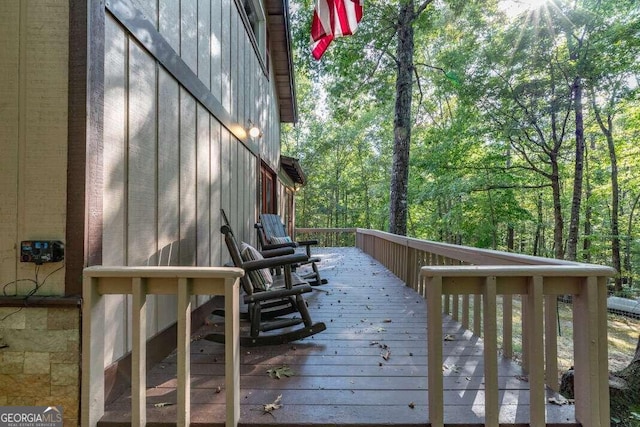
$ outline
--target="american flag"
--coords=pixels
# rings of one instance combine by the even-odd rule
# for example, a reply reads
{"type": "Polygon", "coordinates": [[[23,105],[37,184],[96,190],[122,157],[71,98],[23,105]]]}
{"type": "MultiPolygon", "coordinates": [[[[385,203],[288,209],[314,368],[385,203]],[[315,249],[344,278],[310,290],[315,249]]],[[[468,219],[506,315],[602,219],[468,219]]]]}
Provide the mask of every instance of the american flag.
{"type": "Polygon", "coordinates": [[[316,0],[316,6],[314,12],[311,30],[312,54],[316,60],[320,59],[334,38],[352,35],[355,31],[362,17],[362,6],[363,0],[316,0]]]}

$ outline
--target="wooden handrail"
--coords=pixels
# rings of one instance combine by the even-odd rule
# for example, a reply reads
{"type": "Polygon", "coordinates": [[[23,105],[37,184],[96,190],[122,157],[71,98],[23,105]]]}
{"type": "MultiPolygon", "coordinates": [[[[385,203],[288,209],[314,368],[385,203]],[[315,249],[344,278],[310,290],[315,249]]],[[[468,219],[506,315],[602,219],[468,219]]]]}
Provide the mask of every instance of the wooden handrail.
{"type": "MultiPolygon", "coordinates": [[[[557,295],[571,295],[573,302],[574,351],[576,420],[584,426],[608,426],[610,422],[607,348],[606,287],[607,279],[615,274],[615,270],[609,267],[468,247],[404,237],[376,230],[355,229],[356,246],[377,260],[427,300],[428,324],[428,351],[429,411],[431,425],[442,426],[444,422],[442,355],[442,313],[449,315],[484,338],[485,366],[485,425],[497,425],[499,410],[497,375],[497,298],[503,301],[503,357],[512,357],[512,297],[521,296],[523,305],[523,369],[529,374],[530,390],[531,425],[545,425],[545,385],[557,392],[557,339],[555,327],[557,323],[557,295]],[[473,298],[473,325],[470,324],[471,298],[473,298]]],[[[327,233],[350,233],[354,229],[326,229],[327,233]]],[[[321,235],[325,229],[304,229],[305,233],[321,235]]]]}
{"type": "Polygon", "coordinates": [[[616,272],[613,268],[489,250],[471,248],[392,235],[379,231],[358,229],[356,240],[358,247],[371,255],[426,298],[428,317],[428,345],[429,411],[431,425],[442,426],[444,422],[442,356],[442,313],[448,314],[458,321],[460,307],[459,300],[462,295],[462,323],[469,327],[470,294],[474,300],[473,332],[484,337],[485,367],[485,425],[497,425],[499,410],[497,372],[497,320],[496,307],[498,295],[502,297],[506,309],[503,313],[503,355],[510,358],[512,350],[511,297],[520,294],[523,298],[523,368],[529,373],[530,391],[531,425],[545,425],[545,373],[547,385],[557,391],[557,384],[556,305],[557,295],[573,295],[574,307],[574,324],[576,419],[586,426],[609,426],[609,409],[606,319],[606,280],[616,272]]]}
{"type": "Polygon", "coordinates": [[[237,426],[240,412],[239,383],[240,354],[239,349],[239,278],[245,273],[239,268],[209,267],[116,267],[94,266],[83,270],[82,367],[81,426],[95,427],[104,413],[105,396],[104,383],[106,313],[104,296],[109,294],[132,295],[132,403],[131,426],[146,426],[146,295],[177,295],[177,327],[178,333],[177,346],[178,366],[177,381],[177,426],[186,426],[190,425],[190,356],[191,326],[191,295],[225,295],[225,377],[226,399],[226,426],[237,426]]]}
{"type": "MultiPolygon", "coordinates": [[[[526,337],[523,341],[523,350],[527,355],[525,367],[529,375],[530,391],[531,425],[540,425],[545,423],[545,377],[549,388],[557,388],[557,372],[555,340],[549,340],[556,335],[554,328],[545,330],[545,326],[555,325],[555,306],[549,306],[550,302],[555,302],[558,295],[572,295],[574,307],[573,327],[574,332],[576,420],[584,426],[609,426],[609,411],[606,322],[606,279],[616,273],[612,268],[582,264],[578,265],[521,266],[466,266],[450,267],[426,266],[421,269],[424,293],[427,300],[428,321],[429,391],[442,389],[442,316],[442,295],[473,295],[482,299],[482,309],[485,367],[486,425],[496,425],[498,409],[497,367],[494,363],[497,355],[496,314],[497,296],[502,295],[520,295],[524,297],[526,337]],[[535,369],[544,365],[546,369],[535,369]]],[[[437,393],[429,393],[430,420],[433,425],[443,425],[443,400],[437,393]]]]}

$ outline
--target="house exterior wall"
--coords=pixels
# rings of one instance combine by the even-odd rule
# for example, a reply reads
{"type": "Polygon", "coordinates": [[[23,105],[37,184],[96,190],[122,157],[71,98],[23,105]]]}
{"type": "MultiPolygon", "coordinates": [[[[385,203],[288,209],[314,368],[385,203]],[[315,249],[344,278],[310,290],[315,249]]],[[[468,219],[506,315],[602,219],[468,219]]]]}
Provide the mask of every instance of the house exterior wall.
{"type": "MultiPolygon", "coordinates": [[[[107,3],[105,20],[103,219],[102,260],[104,265],[223,265],[228,256],[219,230],[222,223],[220,208],[224,209],[238,238],[255,243],[254,228],[258,207],[259,158],[275,166],[279,155],[280,123],[274,81],[266,72],[265,58],[251,38],[251,29],[245,24],[241,2],[234,0],[207,1],[151,0],[115,0],[107,3]],[[254,139],[245,134],[250,120],[263,130],[262,138],[254,139]]],[[[130,345],[127,297],[109,297],[107,310],[114,314],[114,327],[107,332],[107,366],[129,351],[130,345]]],[[[175,322],[173,296],[149,297],[148,336],[153,336],[175,322]]]]}
{"type": "MultiPolygon", "coordinates": [[[[35,239],[65,241],[66,227],[68,49],[69,8],[67,1],[55,0],[24,1],[20,0],[0,1],[0,281],[3,297],[26,295],[60,297],[65,294],[65,268],[63,262],[38,265],[19,262],[20,241],[35,239]]],[[[19,305],[0,307],[0,406],[63,405],[65,425],[77,425],[79,393],[79,306],[73,303],[67,307],[44,307],[20,297],[19,305]]]]}
{"type": "MultiPolygon", "coordinates": [[[[68,12],[65,1],[45,0],[37,2],[11,0],[0,3],[0,97],[0,283],[12,283],[3,290],[4,295],[18,294],[24,295],[33,289],[35,283],[28,281],[14,282],[18,279],[36,279],[34,264],[19,262],[20,241],[34,239],[65,240],[66,185],[67,108],[68,12]]],[[[64,291],[64,271],[60,270],[47,279],[46,285],[38,289],[37,295],[62,295],[64,291]]],[[[45,264],[39,268],[39,276],[44,277],[58,268],[60,264],[45,264]]]]}
{"type": "MultiPolygon", "coordinates": [[[[255,243],[254,223],[257,215],[259,167],[261,159],[276,168],[279,153],[280,123],[274,78],[248,31],[240,0],[110,0],[1,0],[0,9],[0,229],[0,405],[63,405],[65,425],[78,425],[80,336],[80,268],[96,259],[106,265],[222,265],[228,257],[219,230],[221,223],[220,207],[225,210],[239,239],[255,243]],[[73,255],[89,247],[88,253],[67,257],[66,263],[53,263],[40,266],[19,262],[20,241],[32,239],[71,241],[77,235],[73,255]],[[75,80],[77,52],[86,51],[85,37],[92,50],[104,44],[104,58],[88,55],[83,78],[75,80]],[[72,186],[68,174],[78,163],[68,158],[87,160],[87,183],[87,188],[72,186]],[[69,222],[74,203],[84,209],[85,231],[77,233],[71,223],[82,229],[82,215],[69,222]],[[253,139],[246,135],[249,119],[264,131],[261,139],[253,139]],[[24,296],[59,298],[56,304],[24,302],[24,296]],[[94,120],[98,110],[101,123],[78,130],[73,125],[94,120]],[[71,99],[80,100],[81,117],[74,119],[71,99]],[[100,63],[99,81],[91,80],[94,61],[100,63]],[[103,16],[98,27],[90,27],[95,16],[103,16]],[[83,42],[73,41],[79,27],[83,42]],[[93,99],[101,99],[100,105],[89,104],[93,99]],[[78,196],[68,188],[78,188],[78,196]],[[13,307],[10,296],[17,296],[13,307]]],[[[109,299],[106,367],[126,354],[130,347],[129,300],[123,296],[109,299]]],[[[175,322],[171,296],[149,299],[149,337],[175,322]]]]}

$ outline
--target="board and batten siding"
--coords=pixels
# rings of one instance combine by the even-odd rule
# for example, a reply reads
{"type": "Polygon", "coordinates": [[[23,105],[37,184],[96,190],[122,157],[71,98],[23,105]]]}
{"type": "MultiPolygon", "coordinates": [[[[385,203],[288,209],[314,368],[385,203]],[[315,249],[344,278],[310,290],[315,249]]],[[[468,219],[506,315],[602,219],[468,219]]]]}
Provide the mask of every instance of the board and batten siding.
{"type": "Polygon", "coordinates": [[[64,425],[77,425],[79,392],[80,298],[66,286],[65,281],[73,282],[68,261],[37,265],[19,261],[22,240],[53,240],[68,241],[68,234],[77,231],[67,229],[67,184],[69,140],[69,81],[70,2],[66,0],[0,0],[0,283],[2,303],[0,309],[0,406],[59,405],[63,407],[64,425]]]}
{"type": "Polygon", "coordinates": [[[56,0],[45,0],[34,2],[15,0],[2,0],[0,6],[0,106],[0,284],[3,284],[2,295],[25,295],[35,290],[34,279],[40,281],[56,270],[37,291],[35,295],[53,295],[60,296],[65,294],[65,271],[59,263],[45,264],[36,269],[33,264],[19,262],[20,241],[34,239],[65,240],[66,226],[67,155],[68,47],[69,8],[67,3],[56,0]]]}
{"type": "MultiPolygon", "coordinates": [[[[258,210],[258,184],[260,158],[277,170],[280,150],[280,121],[274,79],[266,75],[243,20],[241,5],[235,0],[112,0],[106,4],[104,81],[103,265],[223,265],[229,257],[220,232],[222,222],[220,207],[225,210],[239,240],[255,243],[254,224],[258,210]],[[254,140],[245,133],[250,120],[263,130],[262,138],[254,140]]],[[[107,333],[107,366],[127,353],[131,345],[128,296],[108,297],[108,312],[113,313],[112,327],[107,333]]],[[[173,296],[148,297],[148,337],[157,334],[175,322],[173,296]]],[[[197,304],[206,303],[206,297],[199,297],[197,304]]]]}

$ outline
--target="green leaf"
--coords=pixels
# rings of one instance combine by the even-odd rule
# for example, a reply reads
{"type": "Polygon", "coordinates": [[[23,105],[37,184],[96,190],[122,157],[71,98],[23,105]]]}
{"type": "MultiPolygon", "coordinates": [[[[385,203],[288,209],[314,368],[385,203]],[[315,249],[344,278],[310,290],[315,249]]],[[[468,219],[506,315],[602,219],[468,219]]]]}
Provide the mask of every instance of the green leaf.
{"type": "Polygon", "coordinates": [[[456,73],[452,71],[449,71],[445,73],[445,75],[454,85],[455,86],[459,86],[461,85],[461,81],[459,77],[456,73]]]}

